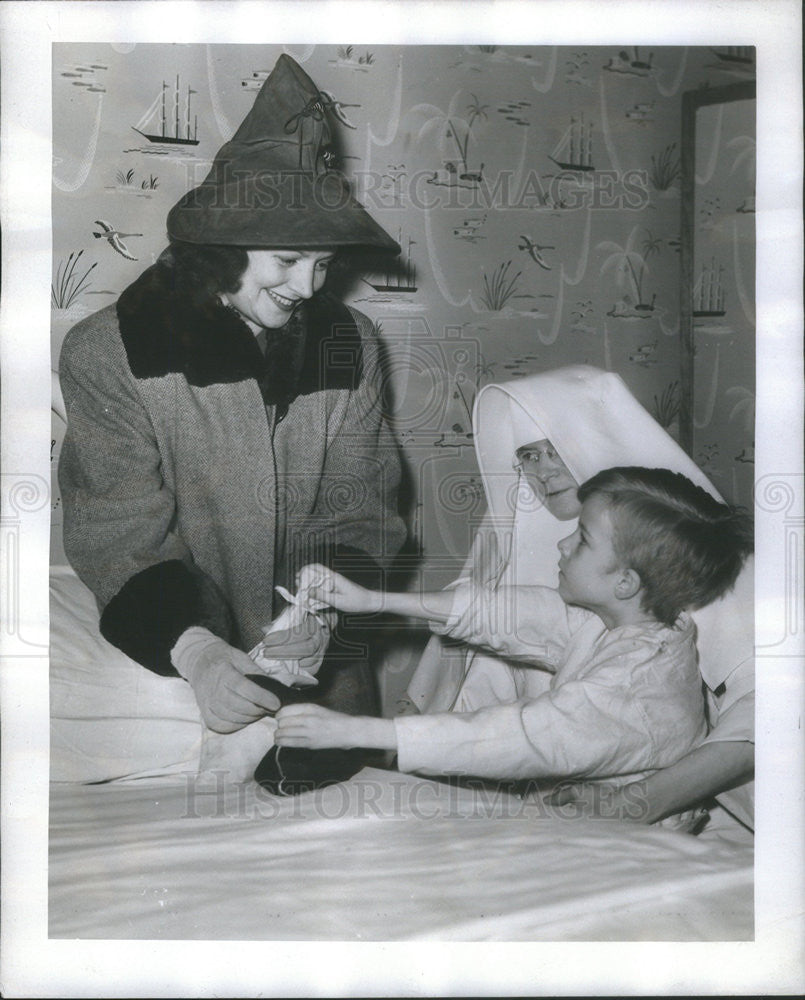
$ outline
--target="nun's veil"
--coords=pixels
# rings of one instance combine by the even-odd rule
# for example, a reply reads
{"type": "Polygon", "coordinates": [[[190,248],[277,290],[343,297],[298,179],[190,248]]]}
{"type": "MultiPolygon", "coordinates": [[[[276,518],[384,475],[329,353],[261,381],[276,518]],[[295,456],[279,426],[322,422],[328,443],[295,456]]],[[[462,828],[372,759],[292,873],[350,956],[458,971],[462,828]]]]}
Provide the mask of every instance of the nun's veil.
{"type": "MultiPolygon", "coordinates": [[[[505,383],[488,385],[479,392],[474,409],[476,453],[486,492],[489,514],[484,530],[495,530],[508,583],[555,585],[558,559],[557,542],[574,531],[576,520],[559,521],[543,506],[520,476],[514,462],[515,449],[538,440],[548,439],[578,484],[606,468],[617,466],[663,467],[682,473],[720,500],[718,492],[688,456],[638,403],[618,375],[586,366],[573,366],[505,383]]],[[[475,548],[473,575],[478,576],[480,542],[475,548]]],[[[490,576],[487,565],[481,575],[490,576]]]]}

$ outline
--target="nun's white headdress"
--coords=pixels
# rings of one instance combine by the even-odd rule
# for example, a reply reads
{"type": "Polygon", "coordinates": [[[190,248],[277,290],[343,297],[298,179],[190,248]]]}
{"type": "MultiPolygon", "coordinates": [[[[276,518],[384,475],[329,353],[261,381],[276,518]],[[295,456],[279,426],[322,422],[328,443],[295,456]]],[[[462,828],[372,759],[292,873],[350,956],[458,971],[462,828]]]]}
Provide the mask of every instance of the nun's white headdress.
{"type": "Polygon", "coordinates": [[[557,542],[574,530],[576,521],[558,521],[533,494],[516,467],[515,451],[524,444],[548,439],[579,485],[600,471],[617,466],[638,466],[669,469],[683,474],[720,500],[718,493],[694,462],[639,404],[618,375],[586,366],[574,366],[482,388],[473,407],[477,459],[486,490],[490,525],[494,525],[502,551],[510,551],[508,583],[556,585],[557,542]]]}

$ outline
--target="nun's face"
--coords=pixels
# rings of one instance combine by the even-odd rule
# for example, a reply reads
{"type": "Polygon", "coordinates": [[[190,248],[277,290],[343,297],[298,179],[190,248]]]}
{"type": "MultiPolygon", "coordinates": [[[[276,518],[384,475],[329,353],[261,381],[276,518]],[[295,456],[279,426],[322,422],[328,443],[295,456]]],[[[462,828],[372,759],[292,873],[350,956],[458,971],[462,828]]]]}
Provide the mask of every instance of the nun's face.
{"type": "Polygon", "coordinates": [[[516,452],[517,460],[527,481],[537,496],[541,498],[547,510],[560,521],[569,520],[578,516],[581,508],[577,495],[578,484],[547,438],[519,447],[516,452]]]}
{"type": "Polygon", "coordinates": [[[248,264],[238,291],[223,293],[222,301],[236,310],[256,334],[262,328],[279,328],[285,325],[297,307],[321,288],[324,283],[329,265],[335,255],[335,250],[321,250],[313,251],[290,249],[248,250],[248,264]]]}

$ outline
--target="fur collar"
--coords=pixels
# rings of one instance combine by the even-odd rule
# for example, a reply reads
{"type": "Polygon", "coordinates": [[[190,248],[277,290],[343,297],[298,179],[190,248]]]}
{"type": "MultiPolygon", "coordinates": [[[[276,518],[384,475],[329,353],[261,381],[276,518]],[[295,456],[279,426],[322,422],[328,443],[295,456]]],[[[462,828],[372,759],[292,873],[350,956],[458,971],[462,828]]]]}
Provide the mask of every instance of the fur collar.
{"type": "Polygon", "coordinates": [[[281,331],[266,331],[268,338],[265,357],[250,329],[234,311],[222,305],[217,298],[192,294],[176,287],[175,275],[170,265],[160,261],[148,269],[122,293],[116,305],[120,331],[132,373],[138,379],[159,377],[175,371],[183,374],[191,385],[206,386],[254,379],[259,383],[266,403],[285,409],[295,397],[327,389],[355,389],[362,379],[362,340],[352,315],[341,302],[322,292],[301,306],[281,331]]]}

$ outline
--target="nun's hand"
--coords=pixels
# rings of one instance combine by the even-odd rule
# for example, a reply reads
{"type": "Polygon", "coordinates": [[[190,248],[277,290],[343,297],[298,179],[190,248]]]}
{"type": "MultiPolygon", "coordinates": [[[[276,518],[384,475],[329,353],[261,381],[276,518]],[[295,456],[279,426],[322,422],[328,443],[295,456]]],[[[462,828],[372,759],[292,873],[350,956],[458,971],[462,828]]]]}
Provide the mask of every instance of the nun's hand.
{"type": "Polygon", "coordinates": [[[300,668],[314,675],[320,667],[328,646],[331,633],[336,621],[336,612],[327,610],[305,615],[300,623],[288,629],[264,633],[264,638],[261,644],[261,656],[267,659],[281,659],[298,661],[300,668]]]}
{"type": "Polygon", "coordinates": [[[639,779],[625,785],[617,785],[606,782],[584,781],[561,783],[544,799],[545,804],[556,808],[558,815],[565,818],[615,819],[629,822],[660,825],[665,828],[695,835],[701,831],[709,819],[709,811],[703,807],[695,807],[668,815],[664,818],[651,818],[649,796],[645,779],[639,779]]]}
{"type": "Polygon", "coordinates": [[[647,813],[643,783],[639,781],[623,786],[603,781],[581,781],[566,781],[557,785],[543,800],[549,806],[555,807],[562,818],[609,819],[636,822],[647,822],[647,813]]]}
{"type": "Polygon", "coordinates": [[[278,698],[244,675],[255,671],[255,665],[247,654],[233,647],[204,628],[194,627],[187,630],[178,640],[171,653],[171,660],[178,673],[191,685],[204,723],[210,730],[220,733],[232,733],[267,715],[273,715],[280,706],[278,698]]]}

